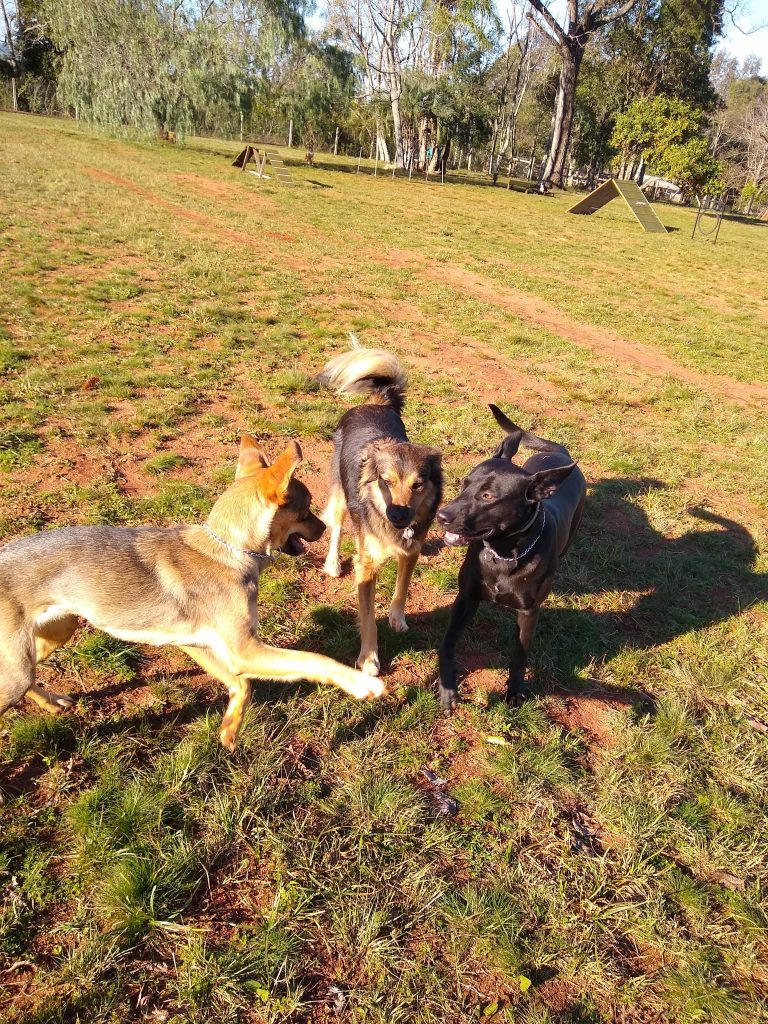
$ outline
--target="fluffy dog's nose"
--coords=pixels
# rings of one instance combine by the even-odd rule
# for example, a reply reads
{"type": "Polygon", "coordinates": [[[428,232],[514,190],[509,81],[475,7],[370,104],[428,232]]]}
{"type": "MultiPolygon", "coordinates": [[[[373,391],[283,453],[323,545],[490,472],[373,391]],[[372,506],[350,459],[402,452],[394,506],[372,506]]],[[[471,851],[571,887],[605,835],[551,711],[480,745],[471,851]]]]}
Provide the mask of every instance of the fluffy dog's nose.
{"type": "Polygon", "coordinates": [[[406,525],[410,518],[410,509],[406,506],[390,506],[387,510],[388,517],[393,524],[394,525],[400,527],[406,525]]]}

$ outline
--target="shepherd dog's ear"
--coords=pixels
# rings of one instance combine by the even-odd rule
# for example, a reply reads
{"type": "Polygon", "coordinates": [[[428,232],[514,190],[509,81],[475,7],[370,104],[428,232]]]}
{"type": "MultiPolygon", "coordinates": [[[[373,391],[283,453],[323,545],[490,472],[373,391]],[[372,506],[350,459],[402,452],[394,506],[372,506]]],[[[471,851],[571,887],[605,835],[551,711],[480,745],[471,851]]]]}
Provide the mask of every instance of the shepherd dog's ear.
{"type": "Polygon", "coordinates": [[[242,434],[238,462],[235,475],[235,479],[249,476],[259,470],[269,466],[269,460],[261,447],[254,437],[248,434],[242,434]]]}
{"type": "Polygon", "coordinates": [[[267,499],[279,505],[283,503],[291,480],[303,457],[299,444],[294,439],[285,450],[265,472],[262,484],[262,492],[267,499]]]}
{"type": "Polygon", "coordinates": [[[499,458],[512,459],[518,450],[525,431],[512,422],[496,405],[490,403],[489,407],[496,421],[508,435],[495,451],[492,458],[499,458]]]}

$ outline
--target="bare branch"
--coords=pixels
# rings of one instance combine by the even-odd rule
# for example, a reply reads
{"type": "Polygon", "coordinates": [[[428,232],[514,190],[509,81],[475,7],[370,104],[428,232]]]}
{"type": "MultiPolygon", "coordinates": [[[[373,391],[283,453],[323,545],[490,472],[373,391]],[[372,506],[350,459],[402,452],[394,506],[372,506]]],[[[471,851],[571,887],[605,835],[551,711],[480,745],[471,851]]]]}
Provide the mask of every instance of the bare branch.
{"type": "Polygon", "coordinates": [[[541,17],[549,30],[546,34],[560,45],[565,45],[567,41],[567,37],[564,29],[541,0],[528,0],[528,2],[541,17]]]}

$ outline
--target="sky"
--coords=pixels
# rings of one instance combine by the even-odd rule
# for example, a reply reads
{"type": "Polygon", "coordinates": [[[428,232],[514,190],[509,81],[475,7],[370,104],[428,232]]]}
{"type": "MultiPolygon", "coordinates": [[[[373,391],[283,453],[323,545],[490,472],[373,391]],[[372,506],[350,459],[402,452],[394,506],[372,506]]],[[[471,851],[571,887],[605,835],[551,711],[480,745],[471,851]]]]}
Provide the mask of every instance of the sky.
{"type": "Polygon", "coordinates": [[[732,20],[727,18],[726,33],[720,47],[726,50],[741,61],[753,54],[759,56],[762,62],[762,73],[768,76],[768,0],[745,0],[740,4],[741,10],[735,17],[735,26],[732,20]],[[745,34],[749,29],[753,30],[745,34]]]}

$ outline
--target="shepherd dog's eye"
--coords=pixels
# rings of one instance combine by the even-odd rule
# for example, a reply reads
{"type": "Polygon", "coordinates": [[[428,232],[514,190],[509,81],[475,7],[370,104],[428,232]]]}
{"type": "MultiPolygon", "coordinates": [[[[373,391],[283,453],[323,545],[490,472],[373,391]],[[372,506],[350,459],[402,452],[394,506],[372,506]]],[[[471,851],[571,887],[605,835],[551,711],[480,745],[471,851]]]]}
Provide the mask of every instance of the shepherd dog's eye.
{"type": "Polygon", "coordinates": [[[496,498],[494,494],[486,491],[481,494],[481,498],[486,501],[490,501],[496,498]]]}
{"type": "Polygon", "coordinates": [[[412,485],[412,490],[416,490],[420,489],[423,485],[424,482],[420,480],[416,480],[412,485]]]}

